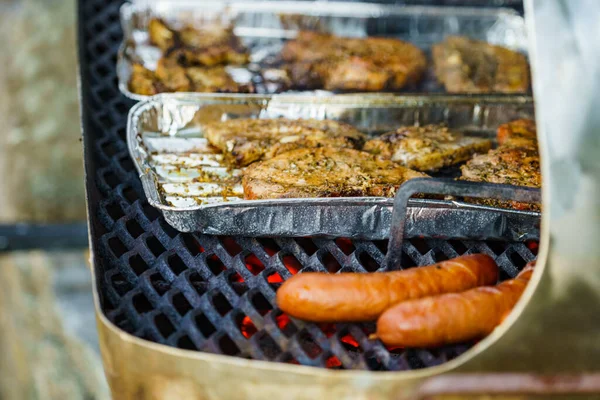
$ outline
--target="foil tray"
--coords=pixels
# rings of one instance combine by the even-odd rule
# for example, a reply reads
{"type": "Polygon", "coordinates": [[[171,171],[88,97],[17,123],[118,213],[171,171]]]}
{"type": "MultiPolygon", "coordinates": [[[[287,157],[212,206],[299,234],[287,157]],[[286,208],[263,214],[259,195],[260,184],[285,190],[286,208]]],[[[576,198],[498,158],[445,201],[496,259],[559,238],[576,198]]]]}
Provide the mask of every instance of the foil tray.
{"type": "MultiPolygon", "coordinates": [[[[235,178],[242,172],[222,167],[218,153],[214,155],[202,133],[202,123],[241,117],[298,119],[303,118],[332,119],[350,123],[367,134],[376,135],[406,125],[421,125],[429,123],[442,123],[471,135],[494,137],[497,125],[515,119],[533,116],[533,103],[528,97],[469,98],[452,96],[439,96],[434,98],[382,95],[344,95],[325,97],[279,95],[269,96],[178,94],[161,94],[135,105],[130,111],[127,132],[128,147],[139,173],[149,203],[160,210],[169,224],[179,231],[224,235],[267,236],[309,236],[344,237],[375,240],[389,238],[393,199],[369,197],[257,200],[243,200],[241,187],[235,178]]],[[[446,200],[411,199],[407,208],[405,236],[472,239],[526,240],[539,238],[540,213],[510,210],[446,200]]]]}
{"type": "MultiPolygon", "coordinates": [[[[294,38],[299,30],[316,30],[349,37],[384,36],[394,37],[413,43],[428,53],[431,46],[449,35],[462,35],[525,52],[528,44],[524,20],[515,10],[503,8],[444,7],[392,5],[352,2],[276,1],[253,1],[245,0],[201,2],[189,0],[172,1],[162,0],[152,1],[136,0],[121,7],[121,21],[124,34],[124,40],[118,55],[117,72],[120,90],[128,97],[137,100],[143,100],[149,97],[130,92],[128,86],[133,62],[139,62],[153,71],[162,52],[149,43],[147,28],[149,20],[154,17],[159,17],[176,27],[186,24],[220,23],[232,25],[236,34],[251,52],[251,63],[248,68],[228,67],[233,78],[242,83],[253,81],[259,93],[274,93],[262,79],[262,72],[278,55],[285,41],[294,38]]],[[[412,93],[443,93],[445,89],[436,81],[431,67],[423,80],[416,88],[410,89],[412,93]]],[[[330,94],[326,91],[309,91],[300,93],[317,94],[330,94]]]]}

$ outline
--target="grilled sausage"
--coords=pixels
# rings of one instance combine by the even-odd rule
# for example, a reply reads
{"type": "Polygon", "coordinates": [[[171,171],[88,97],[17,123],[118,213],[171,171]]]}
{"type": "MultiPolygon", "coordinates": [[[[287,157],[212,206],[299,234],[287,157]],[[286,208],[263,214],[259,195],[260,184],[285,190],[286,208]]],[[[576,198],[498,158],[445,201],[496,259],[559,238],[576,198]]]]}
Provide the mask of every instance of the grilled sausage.
{"type": "Polygon", "coordinates": [[[478,286],[494,284],[498,278],[498,269],[493,259],[487,255],[475,254],[460,257],[433,265],[399,271],[367,274],[357,273],[326,274],[322,273],[305,273],[294,276],[285,282],[277,292],[277,303],[282,310],[292,316],[302,319],[320,322],[368,321],[375,320],[385,310],[401,301],[450,292],[459,292],[478,286]]]}
{"type": "Polygon", "coordinates": [[[533,272],[533,264],[529,264],[515,279],[505,281],[494,287],[479,287],[460,293],[445,294],[401,303],[384,312],[377,322],[377,337],[387,345],[405,347],[432,347],[475,339],[483,337],[492,332],[510,312],[521,296],[533,272]]]}

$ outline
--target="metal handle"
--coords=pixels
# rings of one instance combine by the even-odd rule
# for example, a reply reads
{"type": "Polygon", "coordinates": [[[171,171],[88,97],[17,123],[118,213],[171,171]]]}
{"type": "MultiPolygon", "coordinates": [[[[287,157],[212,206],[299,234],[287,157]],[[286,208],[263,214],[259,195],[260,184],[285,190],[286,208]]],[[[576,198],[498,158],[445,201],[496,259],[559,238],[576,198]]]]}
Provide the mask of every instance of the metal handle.
{"type": "Polygon", "coordinates": [[[403,238],[406,216],[406,211],[410,197],[417,193],[447,195],[481,198],[492,198],[502,200],[512,200],[527,203],[541,203],[541,190],[536,188],[499,184],[463,181],[451,179],[433,178],[416,178],[408,181],[401,185],[395,197],[392,216],[388,249],[384,262],[384,267],[389,270],[396,269],[401,269],[401,261],[403,238]]]}

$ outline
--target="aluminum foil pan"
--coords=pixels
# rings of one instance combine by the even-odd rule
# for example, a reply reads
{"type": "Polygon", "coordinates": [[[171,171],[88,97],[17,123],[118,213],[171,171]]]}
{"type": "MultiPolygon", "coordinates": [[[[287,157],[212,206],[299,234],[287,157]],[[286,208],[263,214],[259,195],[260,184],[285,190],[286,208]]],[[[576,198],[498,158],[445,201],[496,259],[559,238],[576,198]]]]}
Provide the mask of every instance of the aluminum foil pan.
{"type": "MultiPolygon", "coordinates": [[[[384,239],[389,236],[393,199],[372,197],[258,200],[244,200],[239,180],[240,171],[223,168],[220,154],[214,153],[202,135],[202,123],[244,117],[267,118],[285,117],[294,119],[303,118],[333,119],[349,123],[368,134],[375,135],[406,125],[443,123],[472,135],[493,136],[497,125],[518,118],[533,117],[533,104],[529,99],[516,97],[509,101],[504,97],[485,100],[446,96],[426,99],[422,97],[369,95],[344,95],[322,98],[306,96],[256,96],[249,98],[243,95],[213,96],[190,94],[162,94],[134,106],[130,111],[127,130],[129,150],[138,170],[150,204],[162,211],[168,223],[178,230],[224,235],[269,236],[319,236],[384,239]]],[[[539,213],[499,209],[454,201],[414,199],[409,203],[405,232],[408,237],[420,236],[454,238],[525,240],[539,237],[539,213]]]]}
{"type": "MultiPolygon", "coordinates": [[[[133,62],[137,62],[153,70],[161,54],[160,50],[149,43],[147,28],[150,19],[160,17],[175,27],[185,24],[221,23],[234,26],[234,32],[251,52],[251,64],[248,68],[228,67],[233,78],[241,83],[253,82],[260,94],[278,92],[265,82],[269,63],[278,56],[284,41],[295,37],[298,31],[304,29],[321,31],[348,37],[383,36],[395,37],[413,43],[427,52],[433,44],[442,41],[449,35],[463,35],[525,52],[527,48],[526,30],[523,18],[515,10],[499,8],[441,7],[389,5],[354,2],[290,1],[220,1],[162,0],[154,1],[138,0],[123,5],[121,9],[121,21],[125,39],[118,55],[117,70],[120,90],[127,96],[136,100],[143,100],[149,97],[130,92],[128,86],[133,62]]],[[[430,70],[415,91],[419,93],[444,92],[430,70]]],[[[313,91],[308,94],[330,94],[325,91],[313,91]]]]}

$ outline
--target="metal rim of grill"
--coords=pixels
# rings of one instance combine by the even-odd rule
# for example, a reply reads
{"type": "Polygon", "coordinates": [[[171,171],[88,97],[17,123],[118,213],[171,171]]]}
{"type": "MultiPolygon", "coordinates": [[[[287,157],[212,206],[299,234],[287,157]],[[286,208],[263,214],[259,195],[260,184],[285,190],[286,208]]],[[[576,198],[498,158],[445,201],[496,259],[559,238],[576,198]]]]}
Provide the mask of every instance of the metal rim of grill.
{"type": "MultiPolygon", "coordinates": [[[[157,211],[148,205],[125,143],[126,114],[134,103],[119,94],[115,70],[116,56],[121,37],[118,15],[120,1],[102,1],[79,2],[80,56],[82,80],[82,102],[92,246],[95,254],[96,275],[102,310],[108,318],[120,328],[138,337],[175,347],[248,358],[340,369],[387,370],[406,370],[438,365],[459,355],[471,347],[469,343],[432,350],[410,349],[388,349],[378,341],[367,339],[375,324],[314,324],[288,318],[275,307],[274,296],[279,283],[298,271],[351,272],[372,272],[380,270],[388,242],[295,238],[232,238],[180,233],[171,228],[157,211]]],[[[404,243],[403,263],[407,266],[424,265],[470,252],[483,252],[495,258],[501,269],[502,279],[515,276],[522,267],[536,256],[535,247],[522,243],[447,241],[432,239],[415,239],[404,243]]]]}

